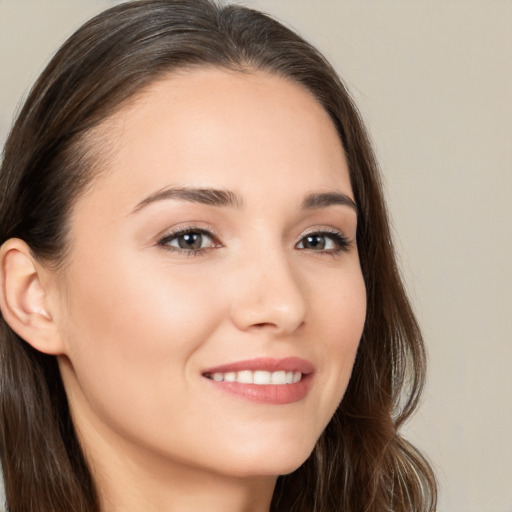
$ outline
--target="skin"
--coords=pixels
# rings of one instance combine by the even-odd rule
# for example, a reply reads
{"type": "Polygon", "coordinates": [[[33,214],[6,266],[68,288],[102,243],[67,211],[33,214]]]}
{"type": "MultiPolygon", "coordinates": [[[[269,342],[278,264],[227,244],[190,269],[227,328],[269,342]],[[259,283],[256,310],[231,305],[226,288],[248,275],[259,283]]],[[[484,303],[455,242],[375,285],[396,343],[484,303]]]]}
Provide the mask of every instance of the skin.
{"type": "Polygon", "coordinates": [[[77,200],[70,219],[70,252],[63,270],[46,274],[47,304],[57,330],[59,363],[78,434],[97,479],[104,511],[268,511],[276,476],[293,471],[307,458],[341,400],[349,380],[365,318],[366,297],[355,240],[357,217],[355,210],[343,203],[303,209],[304,198],[312,193],[336,192],[353,198],[346,159],[333,122],[311,94],[297,84],[262,72],[238,73],[208,68],[178,73],[155,83],[96,130],[110,151],[99,163],[99,174],[86,194],[77,200]],[[315,369],[306,398],[282,405],[259,403],[221,391],[202,375],[207,368],[259,357],[282,357],[298,356],[312,363],[315,369]],[[243,205],[212,206],[178,198],[140,203],[167,187],[211,188],[232,191],[243,205]],[[215,233],[195,252],[180,249],[169,234],[178,228],[202,229],[215,233]],[[304,236],[316,232],[325,248],[304,245],[304,236]],[[321,232],[341,232],[349,244],[341,249],[335,236],[321,232]],[[158,243],[167,236],[167,247],[158,243]]]}

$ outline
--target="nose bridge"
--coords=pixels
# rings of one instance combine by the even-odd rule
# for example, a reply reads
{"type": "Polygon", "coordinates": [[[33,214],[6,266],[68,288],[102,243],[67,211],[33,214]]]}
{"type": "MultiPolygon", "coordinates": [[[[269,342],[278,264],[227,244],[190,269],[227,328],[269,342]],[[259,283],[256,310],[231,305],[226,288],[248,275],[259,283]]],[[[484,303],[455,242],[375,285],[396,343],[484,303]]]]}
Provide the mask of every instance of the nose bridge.
{"type": "Polygon", "coordinates": [[[241,258],[236,286],[238,291],[235,295],[234,301],[232,305],[233,321],[240,329],[244,330],[254,327],[266,327],[281,334],[292,333],[304,322],[307,308],[307,304],[304,286],[301,282],[299,274],[294,267],[290,250],[285,247],[283,243],[272,242],[267,239],[264,244],[260,239],[260,243],[252,244],[241,258]]]}

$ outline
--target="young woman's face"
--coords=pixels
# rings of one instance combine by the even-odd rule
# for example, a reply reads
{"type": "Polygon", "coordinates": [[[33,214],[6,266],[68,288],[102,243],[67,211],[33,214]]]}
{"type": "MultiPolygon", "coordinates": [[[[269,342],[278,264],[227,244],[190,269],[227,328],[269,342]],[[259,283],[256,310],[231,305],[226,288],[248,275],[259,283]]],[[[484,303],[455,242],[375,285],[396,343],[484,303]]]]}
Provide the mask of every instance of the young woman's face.
{"type": "Polygon", "coordinates": [[[357,218],[346,160],[336,130],[328,115],[305,89],[281,78],[259,72],[248,74],[205,69],[183,72],[159,82],[101,126],[95,140],[103,140],[105,152],[95,169],[99,174],[86,194],[78,200],[71,215],[70,254],[60,279],[59,328],[66,349],[59,362],[74,418],[86,450],[93,455],[104,448],[101,456],[143,464],[158,459],[161,463],[233,476],[276,475],[293,471],[306,459],[339,404],[348,383],[364,323],[366,298],[355,239],[357,218]]]}

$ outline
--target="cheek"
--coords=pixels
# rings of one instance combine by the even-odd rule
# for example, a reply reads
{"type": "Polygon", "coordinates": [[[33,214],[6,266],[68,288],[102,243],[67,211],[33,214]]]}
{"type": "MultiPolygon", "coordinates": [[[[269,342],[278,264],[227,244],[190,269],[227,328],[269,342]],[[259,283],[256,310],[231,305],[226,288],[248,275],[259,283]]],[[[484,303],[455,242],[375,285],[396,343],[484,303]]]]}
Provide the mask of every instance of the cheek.
{"type": "Polygon", "coordinates": [[[340,280],[339,284],[332,289],[330,295],[325,298],[328,320],[326,320],[329,324],[333,334],[333,343],[339,349],[340,353],[346,350],[349,352],[355,352],[359,343],[363,331],[366,315],[366,291],[363,278],[360,273],[356,273],[348,279],[340,280]]]}
{"type": "Polygon", "coordinates": [[[96,261],[87,277],[75,279],[69,299],[69,316],[65,336],[68,346],[68,354],[80,392],[86,398],[85,402],[102,415],[118,414],[121,421],[133,413],[152,417],[161,416],[166,407],[175,412],[177,407],[181,407],[180,398],[186,398],[186,385],[194,372],[192,355],[216,328],[222,306],[215,295],[215,289],[206,281],[197,278],[191,284],[190,277],[176,272],[172,274],[164,267],[152,273],[146,268],[125,264],[118,260],[114,266],[105,261],[100,266],[96,261]]]}
{"type": "Polygon", "coordinates": [[[339,271],[324,275],[323,280],[317,279],[310,285],[313,290],[315,313],[322,325],[326,336],[335,351],[337,346],[341,354],[345,349],[352,350],[358,345],[362,332],[366,315],[366,290],[364,281],[357,257],[353,255],[348,261],[346,267],[339,271]]]}
{"type": "Polygon", "coordinates": [[[114,265],[104,264],[100,267],[96,264],[93,274],[88,274],[86,279],[79,279],[73,285],[73,295],[69,309],[75,316],[73,320],[74,338],[88,338],[85,346],[94,346],[101,351],[113,347],[117,354],[127,358],[153,354],[157,360],[170,350],[185,354],[199,343],[205,333],[212,331],[216,320],[215,307],[217,303],[214,289],[201,279],[190,280],[190,276],[162,267],[151,272],[146,268],[140,268],[117,261],[114,265]]]}
{"type": "Polygon", "coordinates": [[[324,346],[318,348],[318,357],[321,362],[319,376],[322,381],[319,387],[324,390],[323,397],[323,409],[329,414],[323,419],[328,421],[342,399],[349,381],[364,326],[366,314],[366,293],[364,281],[358,265],[352,272],[348,272],[326,282],[322,292],[316,301],[317,315],[317,331],[323,333],[324,346]]]}

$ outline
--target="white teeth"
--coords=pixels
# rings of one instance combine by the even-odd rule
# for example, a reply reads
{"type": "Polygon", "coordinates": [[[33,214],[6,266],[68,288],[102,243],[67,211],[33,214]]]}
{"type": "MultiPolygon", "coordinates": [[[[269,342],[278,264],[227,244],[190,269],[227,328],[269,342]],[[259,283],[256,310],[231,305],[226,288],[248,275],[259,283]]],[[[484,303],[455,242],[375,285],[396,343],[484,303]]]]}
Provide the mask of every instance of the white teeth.
{"type": "Polygon", "coordinates": [[[271,373],[266,371],[255,371],[253,375],[253,383],[255,384],[266,385],[271,384],[271,373]]]}
{"type": "Polygon", "coordinates": [[[254,382],[253,376],[253,372],[252,372],[248,370],[244,370],[246,371],[242,371],[238,372],[236,381],[240,383],[244,383],[251,384],[254,382]]]}
{"type": "Polygon", "coordinates": [[[269,385],[273,384],[276,385],[290,384],[299,382],[302,378],[302,373],[290,371],[289,372],[281,371],[271,372],[258,370],[258,371],[243,370],[238,372],[228,372],[224,373],[216,372],[208,376],[213,380],[216,381],[236,382],[246,384],[269,385]]]}
{"type": "Polygon", "coordinates": [[[272,384],[285,384],[286,382],[286,372],[284,371],[279,371],[277,372],[273,372],[271,375],[271,380],[272,384]]]}
{"type": "Polygon", "coordinates": [[[224,374],[224,379],[222,380],[229,382],[235,382],[237,377],[237,373],[235,372],[228,372],[224,374]]]}

